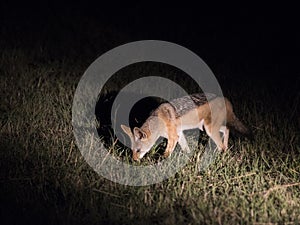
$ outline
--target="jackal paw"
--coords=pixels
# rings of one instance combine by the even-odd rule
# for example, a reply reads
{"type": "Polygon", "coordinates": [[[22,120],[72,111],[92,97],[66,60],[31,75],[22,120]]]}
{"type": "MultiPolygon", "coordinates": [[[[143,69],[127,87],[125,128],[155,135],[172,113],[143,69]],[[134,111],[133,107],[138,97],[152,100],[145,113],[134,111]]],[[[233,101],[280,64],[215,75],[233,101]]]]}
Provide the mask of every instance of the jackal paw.
{"type": "Polygon", "coordinates": [[[222,145],[218,147],[218,150],[223,152],[227,152],[225,151],[229,148],[226,146],[222,145]]]}
{"type": "Polygon", "coordinates": [[[165,159],[166,158],[170,156],[171,153],[169,151],[165,151],[164,154],[165,159]]]}

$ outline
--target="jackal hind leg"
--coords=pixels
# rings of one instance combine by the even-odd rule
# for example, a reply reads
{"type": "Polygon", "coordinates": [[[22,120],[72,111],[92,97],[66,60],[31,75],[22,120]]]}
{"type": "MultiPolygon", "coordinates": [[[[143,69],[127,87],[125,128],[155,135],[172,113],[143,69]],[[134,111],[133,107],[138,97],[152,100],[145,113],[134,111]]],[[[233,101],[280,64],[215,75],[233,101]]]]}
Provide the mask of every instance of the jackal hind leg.
{"type": "Polygon", "coordinates": [[[213,125],[210,124],[208,125],[204,125],[206,133],[207,133],[210,138],[214,141],[217,146],[218,150],[224,150],[225,152],[225,146],[222,141],[222,139],[220,135],[219,129],[214,129],[216,128],[211,126],[213,125]]]}
{"type": "Polygon", "coordinates": [[[178,142],[184,152],[189,153],[191,152],[186,139],[182,131],[179,135],[179,139],[178,142]]]}
{"type": "Polygon", "coordinates": [[[223,134],[223,138],[224,150],[226,151],[228,148],[229,132],[229,129],[225,126],[223,126],[220,128],[220,132],[224,133],[223,134]]]}

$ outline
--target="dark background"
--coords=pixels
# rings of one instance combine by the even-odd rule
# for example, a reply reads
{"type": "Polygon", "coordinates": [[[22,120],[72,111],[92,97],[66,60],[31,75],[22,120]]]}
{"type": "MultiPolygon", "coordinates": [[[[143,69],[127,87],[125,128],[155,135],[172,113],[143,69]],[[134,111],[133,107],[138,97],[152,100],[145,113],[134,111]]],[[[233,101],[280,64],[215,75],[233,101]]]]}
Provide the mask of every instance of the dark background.
{"type": "Polygon", "coordinates": [[[282,79],[294,79],[298,77],[299,70],[297,66],[299,53],[299,25],[296,7],[281,5],[236,5],[232,6],[226,5],[208,6],[204,5],[184,6],[163,5],[159,3],[130,4],[128,5],[115,3],[114,7],[105,5],[101,3],[81,3],[67,2],[61,3],[49,1],[36,3],[24,1],[25,2],[0,2],[1,39],[3,44],[15,47],[19,45],[30,50],[38,45],[48,50],[51,58],[61,60],[65,57],[78,57],[90,62],[98,56],[112,48],[131,41],[150,39],[164,40],[176,43],[190,49],[200,56],[209,66],[217,74],[229,77],[237,77],[242,80],[255,79],[261,79],[265,82],[282,82],[282,79]],[[101,32],[109,33],[106,40],[100,40],[101,32]]]}

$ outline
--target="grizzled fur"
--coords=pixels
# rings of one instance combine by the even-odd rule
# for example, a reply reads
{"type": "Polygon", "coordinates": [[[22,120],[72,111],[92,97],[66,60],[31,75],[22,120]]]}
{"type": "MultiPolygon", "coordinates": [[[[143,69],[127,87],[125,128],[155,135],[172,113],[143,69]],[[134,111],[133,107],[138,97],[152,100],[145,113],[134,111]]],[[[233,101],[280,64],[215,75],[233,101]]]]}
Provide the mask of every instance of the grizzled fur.
{"type": "Polygon", "coordinates": [[[186,96],[172,100],[170,103],[174,108],[175,109],[176,117],[179,117],[185,114],[191,110],[208,102],[217,97],[217,95],[208,93],[204,94],[205,93],[198,93],[187,96],[186,96]]]}

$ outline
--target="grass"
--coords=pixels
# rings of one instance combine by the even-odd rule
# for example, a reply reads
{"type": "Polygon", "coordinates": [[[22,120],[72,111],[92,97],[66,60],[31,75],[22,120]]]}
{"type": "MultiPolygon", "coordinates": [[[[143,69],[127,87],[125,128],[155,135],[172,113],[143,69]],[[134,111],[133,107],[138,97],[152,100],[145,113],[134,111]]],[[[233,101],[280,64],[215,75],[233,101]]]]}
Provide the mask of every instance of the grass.
{"type": "MultiPolygon", "coordinates": [[[[203,154],[203,147],[201,143],[187,165],[170,178],[160,183],[148,186],[138,187],[125,186],[114,183],[98,175],[85,161],[76,146],[72,131],[71,116],[72,101],[76,86],[87,65],[78,63],[74,68],[74,62],[68,60],[36,62],[36,54],[30,54],[21,48],[3,50],[0,54],[1,125],[0,129],[1,141],[0,181],[1,217],[4,223],[11,224],[20,223],[57,224],[200,224],[300,224],[300,164],[299,125],[296,121],[299,99],[289,98],[290,93],[298,93],[297,83],[289,87],[289,91],[278,93],[275,87],[256,86],[253,91],[253,84],[244,85],[242,90],[233,86],[239,86],[238,80],[228,84],[225,92],[233,102],[238,116],[255,131],[255,139],[252,143],[238,138],[230,140],[231,150],[218,156],[216,161],[204,172],[199,173],[199,163],[203,154]]],[[[143,160],[145,164],[154,163],[154,151],[143,160]]],[[[119,156],[130,163],[130,154],[119,156]]],[[[113,152],[118,154],[118,150],[114,147],[113,152]]]]}

